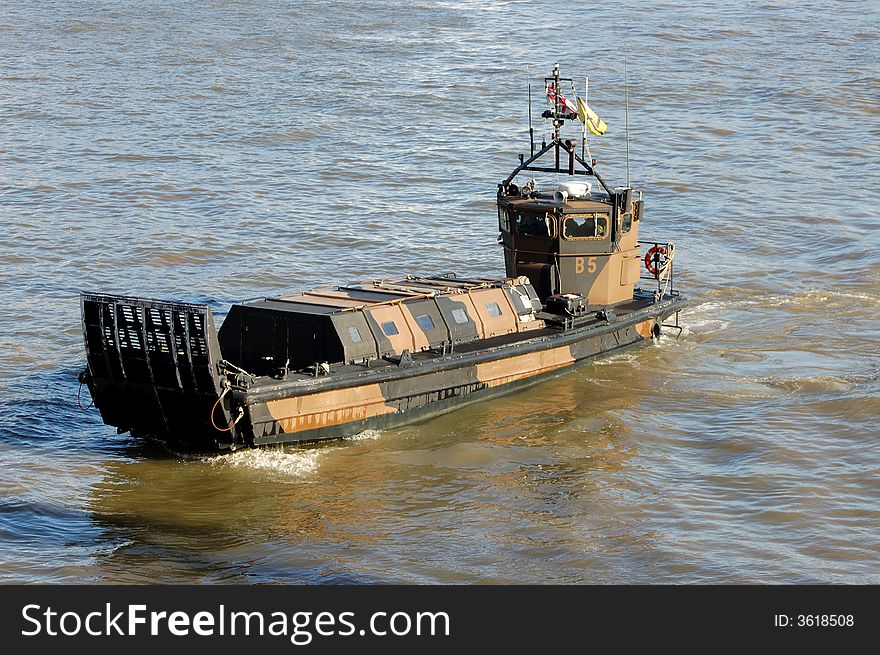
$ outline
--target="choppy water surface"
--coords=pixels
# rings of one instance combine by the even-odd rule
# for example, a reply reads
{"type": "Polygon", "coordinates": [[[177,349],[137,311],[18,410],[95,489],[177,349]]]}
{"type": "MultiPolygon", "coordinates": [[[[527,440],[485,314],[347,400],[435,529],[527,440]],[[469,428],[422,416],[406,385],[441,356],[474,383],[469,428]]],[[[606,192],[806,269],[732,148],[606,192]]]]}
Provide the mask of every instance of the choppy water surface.
{"type": "Polygon", "coordinates": [[[880,582],[880,359],[878,355],[880,151],[877,3],[599,3],[411,3],[358,1],[337,3],[3,3],[0,7],[0,290],[0,579],[7,581],[458,582],[880,582]],[[83,362],[77,295],[80,288],[209,302],[220,312],[235,300],[332,281],[341,282],[408,272],[456,271],[490,275],[503,271],[493,208],[495,187],[526,147],[526,65],[537,79],[559,60],[565,73],[591,75],[591,102],[611,127],[591,145],[607,179],[624,181],[623,43],[628,43],[633,181],[647,192],[643,236],[675,240],[682,286],[693,300],[682,338],[592,363],[519,394],[470,407],[429,422],[329,445],[186,458],[120,435],[75,405],[76,375],[83,362]]]}

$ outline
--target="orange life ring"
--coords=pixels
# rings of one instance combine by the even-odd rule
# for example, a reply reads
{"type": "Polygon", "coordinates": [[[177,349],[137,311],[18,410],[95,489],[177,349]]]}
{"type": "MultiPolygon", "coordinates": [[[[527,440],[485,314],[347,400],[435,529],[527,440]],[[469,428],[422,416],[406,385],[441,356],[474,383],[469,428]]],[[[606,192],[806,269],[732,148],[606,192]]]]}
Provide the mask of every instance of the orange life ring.
{"type": "Polygon", "coordinates": [[[665,264],[665,261],[661,264],[661,257],[665,258],[667,251],[665,246],[655,245],[647,251],[644,260],[645,267],[650,273],[656,277],[665,264]]]}

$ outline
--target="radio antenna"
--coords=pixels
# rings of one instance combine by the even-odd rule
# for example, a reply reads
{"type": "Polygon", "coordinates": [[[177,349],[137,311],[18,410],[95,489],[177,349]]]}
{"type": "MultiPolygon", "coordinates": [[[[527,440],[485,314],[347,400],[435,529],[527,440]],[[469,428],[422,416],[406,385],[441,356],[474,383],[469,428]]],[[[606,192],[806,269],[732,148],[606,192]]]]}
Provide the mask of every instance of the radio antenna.
{"type": "Polygon", "coordinates": [[[529,123],[530,145],[531,156],[534,156],[535,149],[534,144],[534,134],[532,124],[532,107],[531,84],[530,75],[528,66],[526,65],[528,86],[528,111],[529,123]]]}
{"type": "Polygon", "coordinates": [[[628,91],[627,68],[627,46],[624,42],[624,76],[625,98],[625,123],[626,157],[626,171],[627,187],[631,187],[630,180],[630,152],[629,129],[628,115],[629,111],[629,98],[628,91]]]}

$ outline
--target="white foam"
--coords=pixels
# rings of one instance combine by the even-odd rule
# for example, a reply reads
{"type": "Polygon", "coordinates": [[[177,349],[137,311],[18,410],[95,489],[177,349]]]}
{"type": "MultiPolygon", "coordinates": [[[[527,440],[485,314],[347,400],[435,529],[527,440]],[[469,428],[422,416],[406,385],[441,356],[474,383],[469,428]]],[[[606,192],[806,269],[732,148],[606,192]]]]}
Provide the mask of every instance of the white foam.
{"type": "Polygon", "coordinates": [[[729,321],[716,318],[706,318],[701,320],[688,320],[682,319],[682,335],[707,333],[721,331],[728,327],[729,321]]]}
{"type": "Polygon", "coordinates": [[[811,299],[821,301],[826,301],[829,297],[834,298],[841,298],[875,303],[880,303],[880,298],[862,293],[852,293],[831,289],[826,290],[813,290],[806,293],[805,296],[811,299]]]}
{"type": "Polygon", "coordinates": [[[318,449],[286,450],[280,448],[261,448],[245,449],[230,453],[203,458],[203,461],[212,465],[274,472],[290,478],[307,478],[317,471],[322,452],[318,449]]]}
{"type": "Polygon", "coordinates": [[[631,363],[638,360],[639,354],[632,351],[620,352],[608,354],[593,360],[594,365],[598,366],[617,365],[624,363],[631,363]]]}
{"type": "Polygon", "coordinates": [[[352,441],[373,440],[378,439],[382,432],[378,430],[371,429],[367,429],[359,433],[345,438],[344,440],[348,441],[352,441]]]}
{"type": "Polygon", "coordinates": [[[680,316],[680,324],[682,328],[682,337],[691,334],[700,334],[719,331],[727,328],[730,322],[717,317],[727,314],[730,303],[708,301],[695,306],[691,309],[686,309],[680,316]]]}

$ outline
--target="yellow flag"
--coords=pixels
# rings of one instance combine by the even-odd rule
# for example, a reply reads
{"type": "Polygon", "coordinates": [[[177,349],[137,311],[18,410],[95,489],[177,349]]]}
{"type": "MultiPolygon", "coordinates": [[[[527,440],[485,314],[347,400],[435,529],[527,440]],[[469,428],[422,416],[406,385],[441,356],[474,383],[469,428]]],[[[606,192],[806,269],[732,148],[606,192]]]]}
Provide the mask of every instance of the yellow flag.
{"type": "Polygon", "coordinates": [[[577,98],[578,110],[578,115],[580,119],[586,126],[590,133],[596,135],[600,135],[604,134],[607,128],[605,121],[600,118],[580,97],[577,98]]]}

